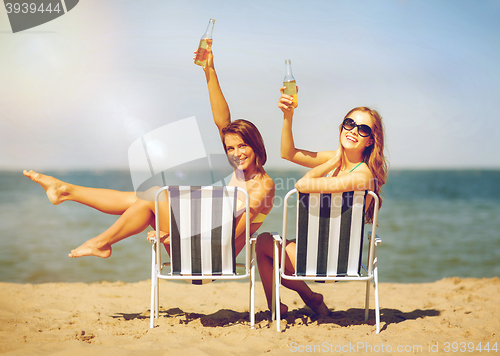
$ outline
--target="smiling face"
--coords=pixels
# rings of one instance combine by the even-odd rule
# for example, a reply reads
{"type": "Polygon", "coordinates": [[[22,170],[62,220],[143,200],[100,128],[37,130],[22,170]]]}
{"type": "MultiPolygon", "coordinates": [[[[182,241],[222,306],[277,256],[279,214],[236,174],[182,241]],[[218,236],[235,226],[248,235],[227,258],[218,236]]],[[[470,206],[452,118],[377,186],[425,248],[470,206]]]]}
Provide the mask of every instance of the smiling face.
{"type": "Polygon", "coordinates": [[[251,146],[244,142],[240,135],[231,133],[229,133],[224,136],[224,142],[226,147],[226,151],[234,167],[241,170],[246,171],[251,171],[255,169],[255,153],[251,146]]]}
{"type": "MultiPolygon", "coordinates": [[[[340,141],[342,146],[347,150],[354,150],[362,152],[366,149],[365,148],[373,144],[372,136],[364,137],[359,134],[358,127],[356,127],[351,130],[347,130],[342,128],[340,136],[340,141]]],[[[349,118],[353,119],[357,125],[368,125],[373,130],[373,125],[374,125],[372,116],[366,112],[360,111],[355,111],[349,114],[349,118]]]]}

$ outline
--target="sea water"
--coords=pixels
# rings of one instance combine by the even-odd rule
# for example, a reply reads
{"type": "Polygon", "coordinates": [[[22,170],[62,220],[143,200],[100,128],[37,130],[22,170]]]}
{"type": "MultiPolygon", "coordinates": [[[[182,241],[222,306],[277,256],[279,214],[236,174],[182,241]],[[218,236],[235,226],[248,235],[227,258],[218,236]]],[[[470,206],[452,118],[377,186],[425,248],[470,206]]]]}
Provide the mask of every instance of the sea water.
{"type": "MultiPolygon", "coordinates": [[[[490,170],[390,170],[388,184],[383,186],[383,204],[379,214],[378,234],[383,241],[378,250],[380,282],[433,282],[445,277],[500,277],[500,191],[497,187],[500,180],[500,171],[490,170]]],[[[68,201],[56,206],[49,202],[42,188],[18,172],[0,172],[0,281],[19,283],[116,281],[134,282],[150,278],[151,244],[147,241],[145,232],[131,237],[113,245],[113,255],[107,259],[88,257],[73,259],[68,257],[69,251],[108,228],[119,217],[104,214],[80,204],[68,201]]],[[[80,185],[129,191],[133,189],[129,171],[76,171],[72,172],[44,172],[65,181],[80,185]]],[[[259,230],[282,233],[283,198],[305,171],[270,171],[269,175],[275,180],[277,189],[275,206],[259,230]]],[[[294,233],[294,225],[290,223],[290,235],[294,233]]],[[[239,261],[245,254],[240,254],[239,261]]]]}

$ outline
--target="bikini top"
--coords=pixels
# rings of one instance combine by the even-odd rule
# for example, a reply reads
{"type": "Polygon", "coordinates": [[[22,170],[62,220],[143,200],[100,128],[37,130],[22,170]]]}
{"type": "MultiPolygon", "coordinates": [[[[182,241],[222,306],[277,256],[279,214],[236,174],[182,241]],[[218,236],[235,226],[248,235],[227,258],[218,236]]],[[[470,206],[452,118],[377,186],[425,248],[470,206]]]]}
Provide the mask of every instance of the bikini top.
{"type": "MultiPolygon", "coordinates": [[[[348,172],[350,173],[360,166],[360,165],[365,162],[363,161],[361,162],[348,172]]],[[[329,172],[326,176],[327,177],[331,177],[335,169],[335,168],[329,172]]]]}
{"type": "MultiPolygon", "coordinates": [[[[264,221],[267,216],[267,214],[260,213],[256,216],[255,216],[251,222],[252,223],[260,223],[264,222],[264,221]]],[[[243,202],[242,201],[238,199],[237,208],[238,210],[243,204],[243,202]]]]}

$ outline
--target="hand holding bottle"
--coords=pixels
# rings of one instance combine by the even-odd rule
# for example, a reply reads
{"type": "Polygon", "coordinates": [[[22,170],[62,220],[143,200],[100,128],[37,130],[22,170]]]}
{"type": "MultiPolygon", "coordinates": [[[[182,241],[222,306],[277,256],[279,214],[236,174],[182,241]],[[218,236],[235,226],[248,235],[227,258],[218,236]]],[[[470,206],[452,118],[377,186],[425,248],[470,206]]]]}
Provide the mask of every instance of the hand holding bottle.
{"type": "Polygon", "coordinates": [[[207,29],[202,37],[201,37],[198,49],[195,53],[196,53],[196,55],[194,59],[194,63],[201,66],[205,66],[206,64],[207,57],[206,48],[208,45],[209,40],[211,44],[212,38],[212,34],[214,26],[215,21],[214,19],[210,19],[207,29]]]}
{"type": "MultiPolygon", "coordinates": [[[[206,42],[207,46],[206,47],[203,51],[204,51],[205,62],[202,66],[202,67],[205,72],[210,68],[214,69],[213,58],[213,54],[211,48],[213,41],[212,39],[207,39],[206,42]]],[[[194,52],[195,56],[193,58],[195,61],[198,54],[199,49],[195,51],[194,52]]]]}
{"type": "MultiPolygon", "coordinates": [[[[294,97],[291,95],[285,94],[285,92],[287,88],[288,87],[284,86],[280,88],[281,95],[279,101],[278,106],[284,113],[289,112],[294,110],[296,106],[295,107],[294,97]]],[[[297,93],[299,88],[297,85],[296,87],[297,93]]]]}
{"type": "Polygon", "coordinates": [[[287,59],[285,62],[286,74],[283,83],[286,89],[285,89],[284,93],[293,97],[293,107],[295,108],[298,106],[297,97],[296,81],[292,73],[291,60],[287,59]]]}

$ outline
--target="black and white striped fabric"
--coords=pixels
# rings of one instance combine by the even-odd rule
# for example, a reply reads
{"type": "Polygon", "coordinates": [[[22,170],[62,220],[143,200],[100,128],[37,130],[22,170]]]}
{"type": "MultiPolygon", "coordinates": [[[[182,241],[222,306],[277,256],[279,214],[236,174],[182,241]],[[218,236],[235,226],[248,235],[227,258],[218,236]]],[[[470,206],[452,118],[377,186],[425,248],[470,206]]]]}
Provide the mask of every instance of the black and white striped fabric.
{"type": "MultiPolygon", "coordinates": [[[[171,213],[170,225],[171,253],[171,271],[173,275],[192,276],[201,276],[234,275],[236,271],[236,261],[234,241],[235,237],[235,222],[237,207],[237,188],[228,186],[221,187],[209,186],[200,187],[192,186],[173,186],[168,188],[171,213]]],[[[201,280],[188,280],[194,284],[201,284],[211,282],[211,278],[201,280]]]]}
{"type": "Polygon", "coordinates": [[[297,210],[296,272],[296,276],[319,277],[346,276],[359,276],[361,263],[363,233],[364,229],[364,214],[367,191],[348,192],[329,194],[314,193],[308,194],[300,192],[297,210]]]}

